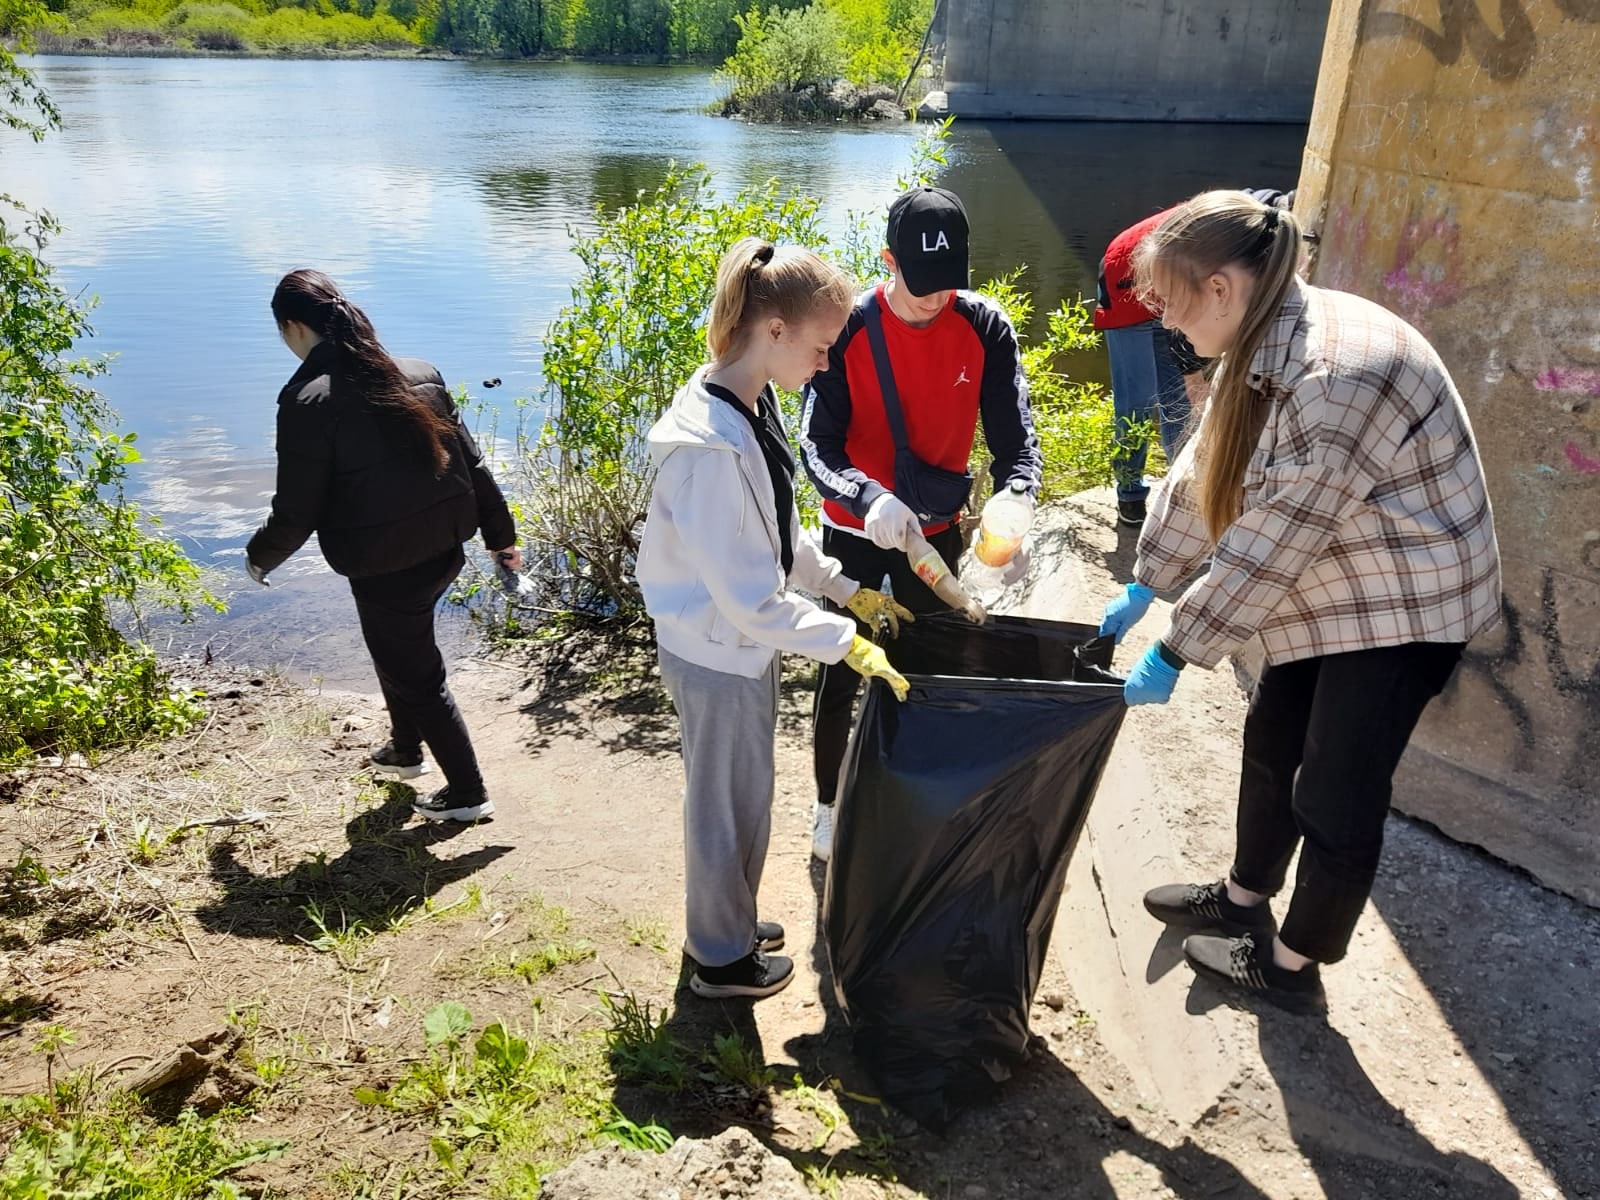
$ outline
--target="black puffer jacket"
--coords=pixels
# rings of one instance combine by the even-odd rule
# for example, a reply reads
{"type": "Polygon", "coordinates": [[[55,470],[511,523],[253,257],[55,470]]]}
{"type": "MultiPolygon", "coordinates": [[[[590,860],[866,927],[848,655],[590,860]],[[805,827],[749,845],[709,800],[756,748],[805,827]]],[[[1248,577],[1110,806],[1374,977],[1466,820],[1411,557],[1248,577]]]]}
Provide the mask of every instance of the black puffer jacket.
{"type": "Polygon", "coordinates": [[[339,393],[330,377],[335,351],[329,343],[319,343],[279,394],[277,426],[277,484],[270,517],[247,544],[247,556],[262,571],[271,571],[295,553],[315,531],[328,564],[342,576],[360,578],[402,570],[438,556],[468,540],[480,527],[489,550],[508,548],[515,540],[514,524],[501,493],[435,367],[421,359],[395,359],[420,396],[455,422],[448,469],[436,478],[430,465],[382,424],[359,396],[339,393]]]}

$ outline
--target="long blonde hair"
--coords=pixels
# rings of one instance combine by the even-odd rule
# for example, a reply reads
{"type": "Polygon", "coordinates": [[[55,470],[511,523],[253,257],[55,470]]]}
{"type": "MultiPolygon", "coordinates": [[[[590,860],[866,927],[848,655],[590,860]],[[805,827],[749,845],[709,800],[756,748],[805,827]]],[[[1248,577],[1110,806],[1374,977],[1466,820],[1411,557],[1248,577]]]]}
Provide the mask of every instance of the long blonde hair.
{"type": "Polygon", "coordinates": [[[822,312],[849,310],[854,300],[854,287],[847,274],[806,248],[787,245],[779,247],[761,238],[745,237],[728,250],[720,262],[706,336],[712,358],[720,360],[737,349],[754,323],[774,316],[793,324],[822,312]]]}
{"type": "Polygon", "coordinates": [[[1201,193],[1185,203],[1140,242],[1134,253],[1135,284],[1141,295],[1151,295],[1158,275],[1168,287],[1175,283],[1197,295],[1208,278],[1231,264],[1247,271],[1255,282],[1234,344],[1222,354],[1196,448],[1200,511],[1213,538],[1218,539],[1242,511],[1244,475],[1261,429],[1254,401],[1258,394],[1246,383],[1251,363],[1291,287],[1297,267],[1302,232],[1292,213],[1265,205],[1244,192],[1220,190],[1201,193]]]}

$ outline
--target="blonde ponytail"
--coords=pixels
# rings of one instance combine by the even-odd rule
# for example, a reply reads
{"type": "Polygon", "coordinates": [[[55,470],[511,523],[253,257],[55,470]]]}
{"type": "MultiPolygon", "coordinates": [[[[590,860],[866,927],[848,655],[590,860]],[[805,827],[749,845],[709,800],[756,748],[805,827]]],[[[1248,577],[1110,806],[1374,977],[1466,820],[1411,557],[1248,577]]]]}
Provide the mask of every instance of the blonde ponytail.
{"type": "Polygon", "coordinates": [[[738,350],[752,324],[774,316],[794,324],[821,312],[848,310],[854,300],[854,287],[846,274],[808,249],[791,246],[778,247],[762,238],[748,237],[737,242],[721,259],[706,334],[708,348],[714,360],[724,359],[738,350]]]}
{"type": "Polygon", "coordinates": [[[1234,344],[1222,354],[1196,448],[1200,510],[1212,537],[1217,540],[1242,511],[1245,472],[1261,431],[1256,391],[1247,384],[1250,365],[1294,282],[1302,234],[1293,213],[1267,206],[1242,191],[1203,192],[1184,204],[1141,241],[1134,254],[1135,283],[1141,294],[1151,294],[1158,274],[1164,282],[1198,293],[1206,279],[1232,264],[1248,272],[1255,281],[1234,344]]]}

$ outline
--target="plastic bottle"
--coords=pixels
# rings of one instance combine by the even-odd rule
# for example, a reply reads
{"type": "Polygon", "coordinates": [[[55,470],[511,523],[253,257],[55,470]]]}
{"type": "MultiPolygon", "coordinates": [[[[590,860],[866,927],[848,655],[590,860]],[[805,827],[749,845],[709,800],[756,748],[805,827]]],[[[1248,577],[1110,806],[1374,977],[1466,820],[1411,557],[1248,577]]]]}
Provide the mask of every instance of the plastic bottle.
{"type": "Polygon", "coordinates": [[[983,624],[988,620],[987,610],[971,596],[951,571],[941,555],[918,533],[911,533],[904,548],[916,574],[943,602],[964,615],[975,624],[983,624]]]}
{"type": "Polygon", "coordinates": [[[974,544],[974,555],[986,567],[1001,568],[1010,563],[1030,529],[1034,514],[1034,503],[1021,483],[1014,482],[1006,488],[994,494],[985,505],[980,520],[978,535],[974,544]]]}

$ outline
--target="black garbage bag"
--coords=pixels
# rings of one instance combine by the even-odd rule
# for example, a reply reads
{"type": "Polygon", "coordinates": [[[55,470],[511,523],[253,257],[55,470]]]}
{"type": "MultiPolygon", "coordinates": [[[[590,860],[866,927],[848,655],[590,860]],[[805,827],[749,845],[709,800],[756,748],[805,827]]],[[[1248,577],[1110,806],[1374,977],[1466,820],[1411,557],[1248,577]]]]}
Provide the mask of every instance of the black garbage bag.
{"type": "Polygon", "coordinates": [[[847,755],[824,899],[825,940],[837,998],[854,1031],[854,1048],[887,1098],[930,1128],[942,1129],[958,1110],[990,1094],[1027,1052],[1029,1007],[1038,984],[1070,858],[1125,711],[1120,679],[1108,672],[1112,642],[1092,626],[1002,617],[978,628],[953,615],[921,617],[885,649],[912,686],[908,700],[900,704],[881,681],[873,681],[862,703],[847,755]]]}

